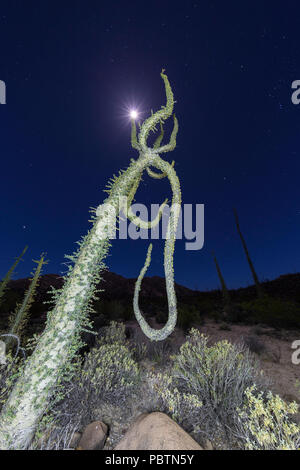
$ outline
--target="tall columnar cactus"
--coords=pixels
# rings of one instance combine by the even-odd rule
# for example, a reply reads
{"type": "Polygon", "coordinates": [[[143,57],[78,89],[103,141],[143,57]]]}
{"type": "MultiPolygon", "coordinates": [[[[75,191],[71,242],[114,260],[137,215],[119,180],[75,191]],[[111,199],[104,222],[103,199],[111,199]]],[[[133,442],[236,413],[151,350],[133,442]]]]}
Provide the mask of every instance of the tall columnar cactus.
{"type": "MultiPolygon", "coordinates": [[[[31,273],[33,277],[29,287],[25,294],[23,301],[20,305],[19,302],[9,320],[10,324],[9,335],[16,335],[20,338],[21,335],[27,322],[29,311],[30,308],[34,299],[35,292],[38,285],[39,278],[43,265],[48,263],[44,259],[45,255],[43,252],[39,261],[33,260],[38,265],[35,272],[31,273]]],[[[6,343],[8,349],[14,341],[12,336],[7,336],[6,343]]]]}
{"type": "Polygon", "coordinates": [[[222,289],[223,297],[225,305],[229,305],[230,303],[230,296],[224,279],[219,265],[214,252],[212,252],[212,254],[216,267],[221,285],[222,289]]]}
{"type": "Polygon", "coordinates": [[[26,245],[21,255],[17,258],[16,259],[15,263],[13,264],[5,276],[1,283],[0,288],[0,303],[3,296],[7,287],[8,282],[9,282],[14,271],[16,267],[22,258],[28,248],[26,245]]]}
{"type": "MultiPolygon", "coordinates": [[[[46,408],[55,386],[60,382],[64,371],[70,364],[80,345],[80,332],[89,325],[88,314],[91,310],[90,302],[95,298],[95,287],[100,279],[100,274],[104,267],[103,261],[107,254],[110,245],[109,238],[121,209],[138,225],[142,226],[144,222],[130,213],[128,204],[133,198],[144,170],[147,170],[150,176],[160,178],[166,176],[170,182],[173,195],[164,252],[164,264],[169,311],[169,317],[165,326],[160,330],[152,330],[141,315],[138,305],[138,297],[141,281],[150,262],[151,244],[148,250],[146,261],[136,284],[134,300],[134,310],[143,331],[153,340],[164,340],[175,327],[177,315],[173,268],[173,256],[177,226],[181,202],[181,194],[179,181],[173,166],[161,158],[160,154],[174,149],[176,145],[176,138],[178,127],[177,119],[174,115],[174,126],[169,143],[161,146],[162,132],[153,148],[147,147],[147,138],[150,131],[154,131],[158,122],[162,125],[165,120],[172,115],[174,103],[173,95],[168,79],[163,70],[161,76],[164,82],[167,100],[166,105],[148,118],[141,127],[137,138],[135,125],[132,121],[132,132],[131,136],[132,146],[140,152],[137,160],[132,159],[128,168],[110,181],[107,200],[93,212],[93,226],[86,236],[79,243],[80,248],[71,256],[67,256],[74,264],[66,275],[63,288],[53,292],[54,308],[48,315],[46,327],[32,355],[27,361],[22,377],[17,381],[0,415],[0,449],[26,449],[30,443],[39,420],[46,408]],[[148,168],[154,167],[160,174],[148,168]]],[[[152,223],[157,223],[157,219],[152,223]]]]}
{"type": "Polygon", "coordinates": [[[258,297],[262,297],[263,295],[263,291],[259,281],[249,254],[245,240],[241,232],[240,228],[239,221],[236,209],[234,209],[234,214],[236,222],[237,230],[239,234],[242,243],[246,256],[254,281],[255,284],[258,297]]]}

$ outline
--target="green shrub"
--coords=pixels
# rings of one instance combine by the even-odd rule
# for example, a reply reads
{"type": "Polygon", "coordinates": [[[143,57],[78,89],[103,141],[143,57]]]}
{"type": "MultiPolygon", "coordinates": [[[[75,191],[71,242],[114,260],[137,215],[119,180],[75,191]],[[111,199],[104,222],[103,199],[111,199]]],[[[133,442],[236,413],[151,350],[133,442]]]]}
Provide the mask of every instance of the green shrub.
{"type": "Polygon", "coordinates": [[[109,325],[105,327],[101,328],[99,336],[97,339],[97,342],[98,346],[105,344],[116,344],[114,343],[126,344],[126,341],[125,326],[123,323],[119,323],[114,321],[111,321],[109,325]]]}
{"type": "Polygon", "coordinates": [[[167,340],[156,342],[152,341],[147,337],[144,334],[138,327],[133,330],[133,334],[130,341],[131,346],[130,347],[134,355],[134,357],[137,361],[141,361],[147,359],[154,362],[159,365],[162,365],[167,363],[173,350],[170,338],[165,339],[167,340]]]}
{"type": "Polygon", "coordinates": [[[199,299],[195,300],[194,304],[197,309],[201,315],[202,316],[210,315],[215,309],[215,300],[213,300],[208,298],[206,299],[199,299]]]}
{"type": "Polygon", "coordinates": [[[94,307],[97,314],[103,314],[108,321],[113,321],[119,319],[124,319],[124,316],[126,312],[126,308],[121,301],[117,300],[106,300],[102,301],[99,301],[95,302],[95,306],[94,307]]]}
{"type": "Polygon", "coordinates": [[[248,347],[251,352],[255,353],[260,355],[266,351],[266,347],[262,340],[257,336],[255,335],[249,335],[244,338],[245,345],[248,347]]]}
{"type": "Polygon", "coordinates": [[[104,344],[94,348],[88,353],[81,373],[80,382],[80,387],[89,395],[89,399],[93,399],[93,395],[97,401],[106,401],[110,403],[118,403],[126,401],[126,397],[138,383],[139,379],[139,369],[137,364],[133,359],[131,354],[127,347],[117,342],[114,344],[104,344]]]}
{"type": "Polygon", "coordinates": [[[170,408],[178,423],[182,425],[188,432],[203,433],[211,440],[222,438],[225,442],[230,442],[234,438],[232,430],[237,407],[243,405],[244,391],[255,382],[264,389],[265,380],[249,350],[242,345],[234,345],[226,341],[219,342],[212,346],[208,346],[208,338],[195,329],[191,329],[187,340],[181,347],[178,354],[172,356],[173,366],[168,374],[160,378],[151,377],[154,388],[161,398],[163,408],[167,413],[170,408]],[[185,396],[185,406],[181,409],[179,405],[185,396]],[[193,403],[197,405],[193,410],[189,406],[193,403]]]}
{"type": "Polygon", "coordinates": [[[245,401],[243,407],[238,410],[237,428],[239,437],[244,440],[246,449],[253,450],[299,450],[300,444],[300,428],[289,417],[294,414],[298,412],[298,406],[295,402],[288,404],[283,401],[278,395],[273,395],[270,391],[264,396],[263,392],[258,392],[254,384],[245,391],[245,401]]]}
{"type": "Polygon", "coordinates": [[[242,302],[240,305],[244,311],[244,316],[247,321],[251,321],[251,323],[263,323],[275,327],[300,328],[300,306],[294,302],[290,301],[285,301],[267,296],[266,295],[260,298],[247,302],[242,302]]]}
{"type": "Polygon", "coordinates": [[[157,322],[157,323],[164,324],[167,322],[168,318],[168,313],[166,311],[160,310],[156,313],[155,318],[157,322]]]}
{"type": "Polygon", "coordinates": [[[131,352],[127,346],[127,342],[125,334],[125,326],[112,321],[109,326],[104,328],[101,336],[96,341],[96,345],[86,356],[78,381],[79,393],[82,397],[80,401],[85,409],[82,414],[89,414],[85,411],[96,407],[99,402],[106,402],[110,404],[125,404],[127,398],[136,388],[139,383],[140,377],[140,373],[138,365],[134,360],[131,352]]]}
{"type": "Polygon", "coordinates": [[[132,304],[131,303],[127,305],[125,305],[123,314],[122,319],[125,321],[129,321],[135,319],[135,317],[132,304]]]}
{"type": "Polygon", "coordinates": [[[191,305],[182,305],[178,307],[178,314],[177,325],[185,331],[186,331],[194,324],[202,324],[202,319],[199,312],[195,306],[191,305]]]}
{"type": "Polygon", "coordinates": [[[155,394],[157,394],[160,399],[159,410],[171,415],[172,419],[180,423],[194,422],[198,418],[199,410],[202,406],[202,402],[196,394],[186,392],[182,392],[174,385],[174,381],[171,375],[159,373],[149,372],[148,375],[149,384],[155,394]]]}
{"type": "Polygon", "coordinates": [[[222,313],[221,312],[217,310],[214,310],[210,312],[209,317],[212,320],[217,323],[220,323],[222,321],[223,317],[222,313]]]}

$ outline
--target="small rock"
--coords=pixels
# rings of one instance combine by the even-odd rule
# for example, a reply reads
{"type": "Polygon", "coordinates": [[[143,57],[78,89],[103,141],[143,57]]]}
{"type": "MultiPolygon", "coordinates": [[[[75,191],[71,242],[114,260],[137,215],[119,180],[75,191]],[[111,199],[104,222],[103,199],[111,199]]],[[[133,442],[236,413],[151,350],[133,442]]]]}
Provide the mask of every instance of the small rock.
{"type": "Polygon", "coordinates": [[[95,421],[86,426],[77,447],[78,450],[101,450],[103,447],[107,436],[107,432],[108,428],[102,421],[95,421]]]}

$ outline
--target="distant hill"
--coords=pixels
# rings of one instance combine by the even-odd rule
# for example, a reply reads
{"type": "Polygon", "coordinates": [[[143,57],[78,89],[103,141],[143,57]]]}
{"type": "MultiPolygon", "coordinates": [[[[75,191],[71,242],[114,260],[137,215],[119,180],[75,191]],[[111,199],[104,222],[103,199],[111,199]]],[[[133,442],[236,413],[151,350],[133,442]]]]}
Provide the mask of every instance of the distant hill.
{"type": "MultiPolygon", "coordinates": [[[[132,318],[132,303],[136,279],[130,279],[106,270],[102,275],[103,279],[96,288],[104,290],[97,294],[99,300],[94,303],[94,311],[93,318],[97,318],[103,314],[106,320],[120,318],[127,319],[132,318]]],[[[292,301],[296,303],[292,311],[288,311],[283,304],[280,313],[274,311],[274,319],[265,309],[259,316],[259,323],[264,323],[285,325],[300,325],[300,273],[283,275],[273,280],[263,282],[262,286],[265,293],[282,301],[292,301]],[[299,315],[297,309],[299,304],[299,315]]],[[[175,284],[179,313],[178,321],[184,322],[183,318],[190,318],[189,323],[197,316],[197,312],[202,316],[208,315],[219,316],[223,309],[222,292],[218,289],[204,292],[190,289],[179,284],[175,284]]],[[[147,317],[154,316],[163,324],[167,319],[167,302],[164,278],[157,276],[144,278],[140,295],[140,308],[147,317]]],[[[48,311],[52,309],[52,305],[43,303],[52,299],[49,293],[50,287],[61,288],[64,281],[63,277],[56,274],[45,274],[40,277],[34,303],[31,307],[28,327],[31,331],[42,330],[46,320],[48,311]]],[[[23,300],[24,294],[30,283],[29,277],[10,281],[2,303],[0,307],[0,330],[6,331],[10,312],[14,310],[17,303],[23,300]]],[[[243,288],[230,290],[230,298],[237,306],[241,302],[246,302],[256,299],[256,291],[254,285],[243,288]]],[[[247,322],[256,317],[251,312],[239,314],[234,321],[239,321],[238,318],[247,322]]]]}
{"type": "MultiPolygon", "coordinates": [[[[102,298],[108,300],[116,299],[121,300],[129,298],[133,296],[136,279],[128,279],[122,276],[106,270],[102,275],[103,279],[96,288],[99,289],[104,289],[100,296],[102,298]]],[[[142,293],[147,297],[165,297],[165,282],[164,278],[157,276],[145,277],[142,284],[142,293]]],[[[51,286],[57,288],[61,288],[63,285],[63,277],[56,274],[46,274],[39,277],[39,285],[37,289],[37,293],[35,297],[37,301],[44,299],[51,286]]],[[[29,286],[30,282],[28,277],[16,280],[11,280],[8,284],[8,290],[12,290],[22,295],[29,286]]],[[[183,297],[194,295],[194,291],[178,284],[176,284],[176,292],[178,296],[183,297]]]]}
{"type": "MultiPolygon", "coordinates": [[[[275,297],[279,298],[283,300],[290,300],[300,302],[300,273],[296,273],[294,274],[288,274],[282,275],[277,278],[273,280],[267,280],[261,283],[264,292],[269,295],[275,297]]],[[[245,300],[252,299],[256,294],[256,290],[254,285],[243,288],[235,289],[230,291],[233,300],[245,300]]]]}
{"type": "MultiPolygon", "coordinates": [[[[96,288],[104,290],[99,294],[99,298],[106,300],[114,300],[131,301],[133,296],[136,279],[132,278],[128,279],[122,276],[106,270],[103,274],[103,279],[96,288]]],[[[282,275],[273,280],[263,282],[262,285],[265,292],[270,295],[285,300],[292,300],[300,303],[300,273],[282,275]]],[[[157,275],[152,277],[145,277],[142,283],[142,287],[141,298],[150,298],[153,300],[161,300],[166,299],[165,279],[157,275]]],[[[61,288],[63,284],[63,278],[56,274],[45,274],[40,277],[39,284],[35,298],[36,302],[42,302],[48,298],[47,293],[51,286],[57,288],[61,288]]],[[[192,301],[195,297],[216,299],[220,299],[221,293],[218,289],[204,292],[190,289],[179,284],[175,284],[176,293],[179,301],[188,302],[192,301]]],[[[230,293],[233,300],[241,301],[251,299],[256,296],[255,286],[253,285],[247,287],[230,290],[230,293]]],[[[22,298],[30,283],[29,277],[24,279],[11,280],[8,285],[8,292],[12,292],[18,297],[22,298]]],[[[3,311],[4,304],[2,308],[0,305],[0,312],[3,311]]]]}

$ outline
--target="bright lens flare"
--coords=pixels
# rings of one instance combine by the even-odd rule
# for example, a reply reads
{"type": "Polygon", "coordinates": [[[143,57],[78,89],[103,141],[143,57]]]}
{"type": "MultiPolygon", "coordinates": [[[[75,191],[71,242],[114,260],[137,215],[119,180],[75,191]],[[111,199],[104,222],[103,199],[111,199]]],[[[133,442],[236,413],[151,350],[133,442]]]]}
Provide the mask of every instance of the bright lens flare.
{"type": "Polygon", "coordinates": [[[136,110],[131,110],[130,113],[130,117],[135,120],[138,116],[138,114],[136,110]]]}

